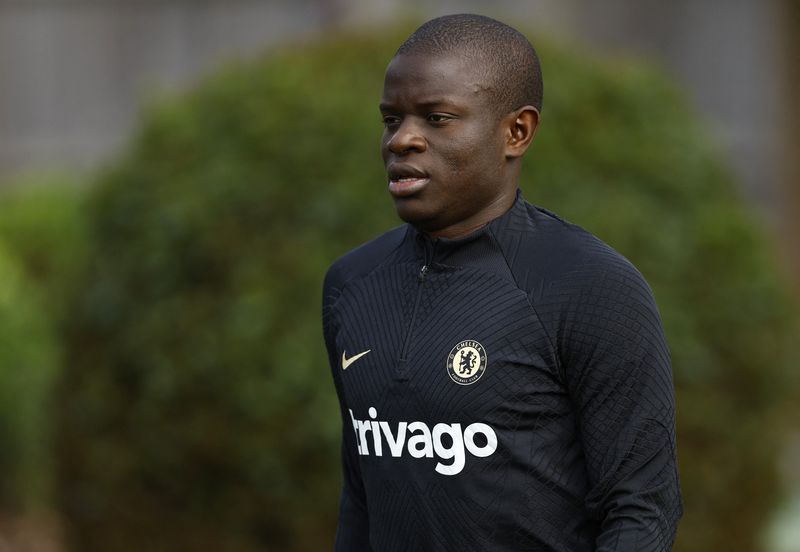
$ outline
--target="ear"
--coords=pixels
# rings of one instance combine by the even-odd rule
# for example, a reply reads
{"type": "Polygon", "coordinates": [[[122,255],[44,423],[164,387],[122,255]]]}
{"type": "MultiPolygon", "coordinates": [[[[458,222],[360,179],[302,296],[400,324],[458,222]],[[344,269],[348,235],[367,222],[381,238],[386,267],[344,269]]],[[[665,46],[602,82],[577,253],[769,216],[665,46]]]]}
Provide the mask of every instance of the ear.
{"type": "Polygon", "coordinates": [[[528,105],[520,108],[509,114],[503,119],[503,126],[506,138],[505,145],[505,152],[506,158],[517,158],[522,156],[529,147],[538,128],[540,120],[540,115],[539,110],[532,106],[528,105]]]}

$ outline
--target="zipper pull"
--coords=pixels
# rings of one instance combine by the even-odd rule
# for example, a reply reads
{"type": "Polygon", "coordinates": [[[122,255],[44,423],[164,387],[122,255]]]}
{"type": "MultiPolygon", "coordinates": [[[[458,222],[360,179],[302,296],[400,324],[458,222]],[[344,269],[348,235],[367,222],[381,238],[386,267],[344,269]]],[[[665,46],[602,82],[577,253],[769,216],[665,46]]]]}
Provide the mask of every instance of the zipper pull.
{"type": "Polygon", "coordinates": [[[423,265],[421,268],[419,275],[419,280],[422,281],[424,280],[428,270],[428,265],[423,265]]]}

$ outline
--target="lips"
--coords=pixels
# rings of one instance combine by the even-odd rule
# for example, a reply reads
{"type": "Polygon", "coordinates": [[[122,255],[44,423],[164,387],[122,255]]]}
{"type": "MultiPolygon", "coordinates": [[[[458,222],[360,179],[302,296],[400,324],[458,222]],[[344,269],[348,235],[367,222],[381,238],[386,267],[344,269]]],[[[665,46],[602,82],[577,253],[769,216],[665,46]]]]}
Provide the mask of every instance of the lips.
{"type": "Polygon", "coordinates": [[[423,189],[430,181],[429,175],[423,171],[415,167],[409,165],[391,164],[387,168],[389,179],[388,187],[391,194],[396,197],[406,197],[417,193],[423,189]]]}

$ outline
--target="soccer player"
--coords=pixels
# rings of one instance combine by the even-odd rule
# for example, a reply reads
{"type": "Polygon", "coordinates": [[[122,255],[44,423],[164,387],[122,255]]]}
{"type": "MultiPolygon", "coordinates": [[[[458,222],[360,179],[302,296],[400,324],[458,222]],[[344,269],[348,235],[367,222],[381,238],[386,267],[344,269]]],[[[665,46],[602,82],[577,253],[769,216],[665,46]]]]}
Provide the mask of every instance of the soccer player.
{"type": "Polygon", "coordinates": [[[669,551],[682,510],[675,455],[674,398],[669,354],[653,295],[639,272],[622,256],[583,229],[525,201],[518,188],[519,165],[536,132],[542,109],[542,78],[537,53],[525,37],[503,23],[478,15],[451,15],[426,22],[403,43],[387,68],[380,108],[384,124],[382,146],[389,191],[403,224],[345,255],[332,265],[324,283],[323,316],[324,335],[343,420],[342,451],[343,481],[335,550],[344,552],[475,551],[669,551]]]}

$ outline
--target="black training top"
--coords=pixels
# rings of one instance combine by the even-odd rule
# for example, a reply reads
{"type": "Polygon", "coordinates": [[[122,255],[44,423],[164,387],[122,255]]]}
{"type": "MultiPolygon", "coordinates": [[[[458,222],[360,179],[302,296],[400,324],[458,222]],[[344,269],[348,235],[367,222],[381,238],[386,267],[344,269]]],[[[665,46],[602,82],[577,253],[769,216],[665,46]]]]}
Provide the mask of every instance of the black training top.
{"type": "Polygon", "coordinates": [[[670,550],[682,508],[675,458],[674,399],[669,354],[653,295],[641,275],[625,258],[587,232],[518,196],[511,210],[465,238],[433,240],[405,224],[348,253],[332,266],[325,279],[323,306],[324,334],[343,419],[342,459],[344,475],[336,551],[616,551],[637,552],[670,550]]]}

